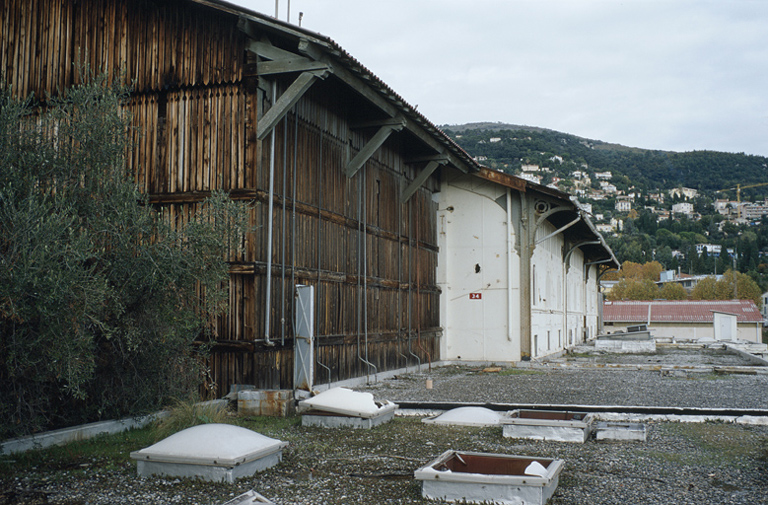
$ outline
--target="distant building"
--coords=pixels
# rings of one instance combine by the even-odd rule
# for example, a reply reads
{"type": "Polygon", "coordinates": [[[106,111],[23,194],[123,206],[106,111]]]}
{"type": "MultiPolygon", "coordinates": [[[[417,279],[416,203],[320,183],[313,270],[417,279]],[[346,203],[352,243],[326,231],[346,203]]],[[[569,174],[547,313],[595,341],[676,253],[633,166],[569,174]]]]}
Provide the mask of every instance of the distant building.
{"type": "Polygon", "coordinates": [[[693,199],[697,197],[699,193],[696,189],[681,187],[679,188],[674,188],[668,191],[669,195],[673,198],[676,197],[689,199],[693,199]]]}
{"type": "Polygon", "coordinates": [[[525,172],[519,176],[521,178],[537,184],[541,184],[542,178],[541,176],[535,175],[531,173],[525,172]]]}
{"type": "Polygon", "coordinates": [[[680,202],[682,203],[673,204],[672,209],[672,213],[679,214],[692,215],[694,210],[693,204],[686,202],[680,202]]]}
{"type": "Polygon", "coordinates": [[[564,159],[560,156],[558,156],[556,155],[548,159],[551,161],[556,161],[561,164],[563,163],[564,159]]]}
{"type": "Polygon", "coordinates": [[[580,171],[575,171],[570,174],[572,178],[579,180],[580,180],[588,176],[587,172],[582,171],[578,170],[580,171]]]}
{"type": "MultiPolygon", "coordinates": [[[[656,284],[661,287],[666,284],[671,283],[680,284],[689,294],[698,282],[708,277],[712,277],[709,275],[691,275],[674,271],[675,270],[668,270],[660,273],[660,279],[656,284]]],[[[679,259],[684,259],[685,255],[679,250],[672,251],[672,256],[679,259]]],[[[718,275],[714,277],[719,280],[723,275],[718,275]]]]}
{"type": "Polygon", "coordinates": [[[648,198],[658,203],[663,204],[664,202],[664,193],[660,192],[657,192],[653,193],[649,193],[648,198]]]}
{"type": "Polygon", "coordinates": [[[622,212],[629,212],[632,207],[632,203],[630,199],[626,197],[619,197],[615,204],[615,210],[622,212]]]}
{"type": "Polygon", "coordinates": [[[655,339],[663,338],[682,341],[717,340],[727,341],[740,340],[757,343],[761,343],[762,335],[763,317],[753,300],[663,301],[608,301],[603,304],[603,331],[620,331],[629,326],[646,325],[655,339]]]}
{"type": "Polygon", "coordinates": [[[604,171],[606,172],[596,172],[593,176],[597,179],[610,180],[613,176],[612,177],[612,172],[608,171],[604,171]]]}
{"type": "Polygon", "coordinates": [[[696,244],[696,248],[697,254],[701,255],[705,250],[708,255],[720,255],[723,246],[716,244],[696,244]]]}
{"type": "Polygon", "coordinates": [[[499,137],[492,137],[488,140],[492,143],[497,143],[501,141],[501,138],[499,137]]]}
{"type": "Polygon", "coordinates": [[[610,224],[607,224],[604,223],[600,224],[596,224],[595,226],[598,231],[602,233],[606,233],[610,234],[614,232],[615,230],[614,226],[610,224]]]}
{"type": "Polygon", "coordinates": [[[521,168],[523,172],[540,172],[541,170],[539,165],[533,164],[522,164],[521,168]]]}
{"type": "Polygon", "coordinates": [[[482,155],[475,157],[474,160],[480,162],[489,160],[488,159],[488,157],[483,155],[482,155]]]}
{"type": "Polygon", "coordinates": [[[731,209],[735,207],[737,202],[733,202],[725,199],[718,199],[713,203],[714,209],[716,212],[722,215],[728,215],[731,209]]]}
{"type": "Polygon", "coordinates": [[[613,193],[613,194],[617,193],[617,187],[614,185],[605,181],[600,181],[600,185],[601,189],[607,193],[613,193]]]}
{"type": "Polygon", "coordinates": [[[767,292],[762,295],[762,307],[761,311],[763,318],[764,322],[764,326],[768,321],[768,292],[767,292]]]}
{"type": "Polygon", "coordinates": [[[755,220],[759,220],[768,215],[768,204],[765,202],[761,203],[746,203],[742,205],[738,208],[740,218],[745,219],[752,221],[755,220]]]}

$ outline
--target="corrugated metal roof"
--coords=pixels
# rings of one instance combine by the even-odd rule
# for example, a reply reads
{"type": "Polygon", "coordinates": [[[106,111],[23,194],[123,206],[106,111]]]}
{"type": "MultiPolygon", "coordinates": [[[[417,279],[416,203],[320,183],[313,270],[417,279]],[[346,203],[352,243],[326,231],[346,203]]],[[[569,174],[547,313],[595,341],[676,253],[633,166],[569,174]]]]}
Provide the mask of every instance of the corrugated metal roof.
{"type": "Polygon", "coordinates": [[[755,303],[750,300],[704,300],[699,301],[608,301],[604,303],[603,318],[605,322],[618,323],[713,323],[714,312],[736,315],[739,323],[762,322],[762,317],[755,303]]]}

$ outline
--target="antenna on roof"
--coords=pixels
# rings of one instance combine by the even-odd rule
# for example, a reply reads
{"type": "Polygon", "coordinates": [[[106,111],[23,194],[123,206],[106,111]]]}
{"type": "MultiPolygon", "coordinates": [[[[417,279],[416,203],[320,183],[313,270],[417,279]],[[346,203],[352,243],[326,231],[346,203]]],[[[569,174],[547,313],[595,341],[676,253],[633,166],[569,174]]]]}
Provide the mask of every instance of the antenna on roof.
{"type": "Polygon", "coordinates": [[[278,19],[279,9],[279,0],[275,0],[275,18],[278,19]]]}
{"type": "Polygon", "coordinates": [[[298,26],[301,27],[303,15],[305,14],[303,12],[299,12],[298,22],[298,26]]]}

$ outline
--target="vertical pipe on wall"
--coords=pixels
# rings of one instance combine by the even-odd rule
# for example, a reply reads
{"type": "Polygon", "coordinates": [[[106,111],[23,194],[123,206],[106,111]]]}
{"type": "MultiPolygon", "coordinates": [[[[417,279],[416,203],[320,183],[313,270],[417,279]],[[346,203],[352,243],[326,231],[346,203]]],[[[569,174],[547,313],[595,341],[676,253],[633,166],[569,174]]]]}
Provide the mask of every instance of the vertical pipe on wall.
{"type": "MultiPolygon", "coordinates": [[[[297,174],[298,136],[298,116],[294,108],[294,141],[292,167],[292,205],[291,228],[291,287],[295,286],[296,252],[296,199],[297,183],[296,179],[297,174]]],[[[295,297],[291,297],[291,314],[295,314],[295,297]]]]}
{"type": "Polygon", "coordinates": [[[377,381],[377,367],[369,361],[368,330],[368,301],[367,278],[367,171],[362,172],[363,188],[363,228],[364,232],[363,237],[363,297],[364,308],[363,312],[364,318],[365,355],[364,363],[368,364],[367,377],[370,373],[370,368],[374,368],[374,381],[377,381]]]}
{"type": "MultiPolygon", "coordinates": [[[[318,175],[318,225],[317,232],[318,236],[317,243],[317,295],[316,300],[320,300],[321,267],[322,267],[321,259],[322,253],[321,247],[322,239],[322,217],[323,203],[322,194],[323,188],[322,184],[324,141],[324,130],[320,129],[320,143],[318,159],[318,168],[316,171],[318,175]]],[[[322,363],[320,359],[319,333],[320,329],[319,320],[320,314],[320,310],[315,310],[315,330],[316,336],[315,359],[317,364],[321,367],[325,369],[328,375],[328,382],[330,385],[331,379],[331,369],[322,363]]]]}
{"type": "Polygon", "coordinates": [[[412,276],[413,254],[413,241],[412,202],[413,198],[408,200],[408,252],[409,256],[408,275],[408,330],[407,334],[408,342],[408,353],[417,360],[417,368],[420,372],[421,362],[420,358],[412,352],[412,315],[413,303],[412,276]]]}
{"type": "Polygon", "coordinates": [[[428,369],[431,373],[431,354],[424,348],[422,344],[420,331],[421,327],[420,296],[420,280],[419,241],[420,236],[419,233],[420,213],[417,213],[416,222],[416,266],[416,306],[417,328],[417,345],[420,351],[426,355],[428,363],[428,369]]]}
{"type": "Polygon", "coordinates": [[[402,279],[403,273],[402,260],[403,262],[402,239],[402,188],[403,178],[398,178],[397,202],[398,242],[398,268],[397,309],[398,346],[398,353],[405,361],[405,368],[408,372],[408,357],[402,351],[402,340],[401,336],[402,332],[402,310],[403,306],[402,301],[402,279]]]}
{"type": "Polygon", "coordinates": [[[513,254],[513,244],[512,235],[513,231],[512,224],[512,209],[511,188],[506,188],[506,204],[507,234],[507,310],[507,339],[510,343],[513,339],[513,306],[512,289],[513,277],[512,273],[513,261],[512,252],[513,254]]]}
{"type": "MultiPolygon", "coordinates": [[[[266,254],[267,256],[267,268],[265,312],[265,317],[264,340],[265,344],[270,346],[274,345],[269,336],[270,332],[271,294],[271,284],[273,225],[273,216],[274,206],[273,202],[274,192],[274,177],[275,161],[276,139],[276,128],[273,128],[271,134],[269,177],[268,217],[268,228],[266,254]]],[[[276,83],[272,82],[272,105],[273,107],[277,99],[277,88],[276,83]]]]}
{"type": "Polygon", "coordinates": [[[285,307],[285,288],[286,266],[285,256],[286,254],[286,224],[287,202],[286,194],[287,192],[287,155],[288,133],[287,114],[283,119],[283,132],[284,136],[283,143],[283,170],[282,202],[281,225],[281,318],[281,345],[285,345],[285,332],[286,328],[285,307]]]}

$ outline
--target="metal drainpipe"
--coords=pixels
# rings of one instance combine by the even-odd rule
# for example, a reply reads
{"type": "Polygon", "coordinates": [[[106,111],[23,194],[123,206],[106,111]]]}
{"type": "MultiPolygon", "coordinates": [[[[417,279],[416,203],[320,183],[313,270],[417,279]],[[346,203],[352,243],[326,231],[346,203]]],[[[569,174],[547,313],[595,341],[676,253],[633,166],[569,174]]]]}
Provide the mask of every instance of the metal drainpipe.
{"type": "MultiPolygon", "coordinates": [[[[363,308],[363,297],[367,295],[363,290],[363,286],[361,280],[363,267],[361,262],[363,252],[366,232],[364,225],[362,208],[363,194],[365,190],[363,183],[363,176],[365,173],[364,168],[361,173],[358,173],[358,256],[357,254],[358,267],[357,271],[358,275],[358,307],[357,330],[357,353],[359,361],[363,362],[368,366],[366,376],[369,377],[371,366],[375,367],[361,355],[360,348],[360,336],[362,332],[362,327],[361,318],[366,316],[366,328],[367,326],[367,314],[361,315],[363,308]]],[[[366,335],[366,347],[367,345],[367,333],[366,335]]]]}
{"type": "Polygon", "coordinates": [[[512,284],[513,280],[512,269],[512,251],[513,247],[512,232],[512,215],[511,206],[512,202],[511,197],[511,189],[507,187],[506,194],[507,239],[507,293],[508,325],[507,338],[510,343],[513,340],[512,335],[513,316],[512,307],[512,284]]]}
{"type": "MultiPolygon", "coordinates": [[[[275,154],[276,146],[276,128],[273,128],[271,134],[269,186],[268,209],[268,217],[267,258],[267,282],[266,291],[265,314],[264,343],[270,347],[276,344],[270,340],[269,334],[270,330],[271,297],[272,243],[273,238],[274,184],[275,154]]],[[[277,98],[277,88],[276,83],[272,82],[272,106],[275,105],[277,98]]]]}
{"type": "Polygon", "coordinates": [[[281,345],[285,344],[286,321],[285,314],[285,279],[286,273],[285,269],[286,265],[285,257],[286,253],[286,224],[287,202],[286,194],[287,192],[287,145],[288,135],[287,114],[283,120],[283,130],[284,134],[283,151],[283,175],[282,198],[281,229],[281,345]]]}
{"type": "MultiPolygon", "coordinates": [[[[369,361],[368,332],[368,307],[367,274],[367,192],[364,193],[363,204],[363,227],[364,231],[363,254],[363,267],[364,275],[363,279],[364,287],[363,291],[364,295],[363,301],[364,305],[364,324],[365,346],[365,358],[364,362],[369,366],[368,372],[372,366],[374,370],[374,381],[377,382],[377,367],[369,361]]],[[[363,180],[363,187],[365,192],[367,190],[367,171],[362,174],[363,180]]]]}
{"type": "Polygon", "coordinates": [[[408,282],[408,350],[409,354],[417,360],[417,368],[420,373],[421,362],[420,358],[412,352],[412,340],[411,336],[412,328],[412,311],[413,307],[412,280],[413,251],[412,240],[412,199],[408,199],[408,206],[409,238],[409,247],[408,251],[409,255],[408,282]]]}
{"type": "Polygon", "coordinates": [[[431,373],[431,354],[423,347],[420,336],[420,328],[421,324],[420,317],[420,290],[419,245],[419,218],[417,215],[416,222],[416,277],[417,275],[416,284],[416,306],[417,328],[417,345],[422,352],[427,355],[428,365],[428,369],[431,373]]]}
{"type": "MultiPolygon", "coordinates": [[[[401,288],[402,278],[402,249],[400,241],[402,234],[402,202],[398,201],[397,212],[398,230],[398,280],[397,303],[397,318],[398,340],[398,355],[404,358],[406,373],[408,370],[408,357],[402,353],[402,339],[399,337],[402,329],[402,292],[401,288]]],[[[400,199],[402,194],[402,179],[400,179],[398,190],[398,200],[400,199]]]]}
{"type": "MultiPolygon", "coordinates": [[[[298,134],[298,116],[294,108],[294,141],[293,152],[292,175],[292,205],[291,228],[291,285],[295,290],[296,249],[296,178],[297,174],[298,134]]],[[[295,314],[295,297],[292,297],[291,314],[295,314]]]]}
{"type": "MultiPolygon", "coordinates": [[[[317,256],[317,296],[316,300],[319,300],[319,294],[321,271],[322,218],[323,203],[322,196],[322,179],[324,131],[320,130],[320,143],[318,163],[318,225],[317,256]]],[[[319,355],[319,339],[317,337],[320,326],[319,321],[320,317],[319,310],[315,310],[315,357],[316,363],[327,371],[329,385],[331,381],[331,368],[323,364],[320,360],[319,355]]]]}

